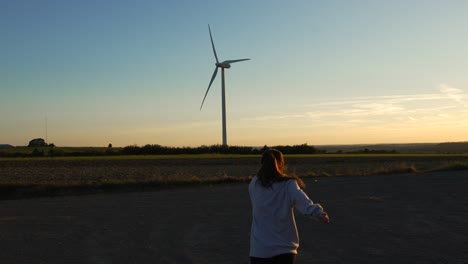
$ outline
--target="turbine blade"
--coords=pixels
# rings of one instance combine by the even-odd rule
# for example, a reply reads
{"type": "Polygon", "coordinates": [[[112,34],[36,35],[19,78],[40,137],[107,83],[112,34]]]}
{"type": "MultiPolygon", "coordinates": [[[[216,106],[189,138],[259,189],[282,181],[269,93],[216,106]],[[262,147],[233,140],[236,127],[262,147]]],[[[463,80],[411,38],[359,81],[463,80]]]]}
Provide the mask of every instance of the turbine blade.
{"type": "Polygon", "coordinates": [[[251,60],[249,59],[240,59],[236,60],[227,60],[222,63],[228,63],[229,64],[242,61],[251,60]]]}
{"type": "Polygon", "coordinates": [[[208,24],[209,29],[210,37],[213,50],[215,58],[217,63],[219,63],[217,55],[214,44],[211,32],[210,26],[208,24]]]}
{"type": "Polygon", "coordinates": [[[207,90],[203,99],[200,109],[201,110],[202,108],[207,95],[214,80],[217,74],[218,68],[219,67],[216,67],[214,72],[213,74],[207,90]]]}

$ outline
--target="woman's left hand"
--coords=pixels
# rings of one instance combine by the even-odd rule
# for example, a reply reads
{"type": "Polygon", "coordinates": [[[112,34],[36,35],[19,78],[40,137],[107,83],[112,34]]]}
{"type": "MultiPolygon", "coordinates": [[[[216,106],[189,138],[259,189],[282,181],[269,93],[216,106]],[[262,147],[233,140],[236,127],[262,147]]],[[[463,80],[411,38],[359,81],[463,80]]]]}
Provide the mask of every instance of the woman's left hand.
{"type": "Polygon", "coordinates": [[[319,221],[322,223],[328,223],[326,224],[330,223],[330,220],[328,214],[325,212],[319,217],[319,221]]]}

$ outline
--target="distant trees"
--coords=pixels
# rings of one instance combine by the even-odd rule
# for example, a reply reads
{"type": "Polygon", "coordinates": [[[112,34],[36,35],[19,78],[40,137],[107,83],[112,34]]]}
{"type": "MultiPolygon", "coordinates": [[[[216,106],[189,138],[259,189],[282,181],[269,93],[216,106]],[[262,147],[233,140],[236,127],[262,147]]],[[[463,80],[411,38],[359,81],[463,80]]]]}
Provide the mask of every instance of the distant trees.
{"type": "Polygon", "coordinates": [[[186,147],[167,147],[156,144],[152,145],[148,144],[142,147],[140,147],[135,145],[127,146],[122,149],[122,153],[126,155],[160,155],[183,154],[254,154],[259,151],[251,147],[235,146],[214,145],[210,146],[201,146],[196,148],[186,147]]]}
{"type": "Polygon", "coordinates": [[[29,142],[28,147],[47,147],[48,145],[45,141],[44,139],[40,138],[35,138],[37,139],[33,139],[29,142]]]}
{"type": "MultiPolygon", "coordinates": [[[[399,153],[395,150],[386,150],[370,149],[366,148],[364,149],[355,151],[351,151],[345,152],[348,154],[395,154],[399,153]]],[[[340,153],[343,153],[341,150],[340,153]]]]}
{"type": "Polygon", "coordinates": [[[418,144],[400,144],[378,145],[323,146],[319,149],[306,143],[298,145],[289,145],[254,147],[244,146],[204,145],[197,147],[169,147],[156,144],[147,144],[143,146],[133,145],[122,147],[115,147],[109,143],[107,147],[57,147],[52,143],[48,144],[41,138],[37,138],[30,141],[27,147],[14,147],[10,145],[0,144],[0,157],[38,157],[87,156],[107,156],[130,155],[168,155],[191,154],[252,154],[257,155],[262,153],[270,147],[275,148],[286,154],[386,154],[411,153],[468,153],[468,142],[458,142],[418,144]]]}
{"type": "MultiPolygon", "coordinates": [[[[147,145],[140,147],[136,145],[126,146],[121,150],[121,154],[128,155],[156,155],[191,154],[260,154],[269,147],[258,148],[245,146],[228,146],[222,145],[202,146],[194,148],[188,147],[167,147],[156,144],[147,144],[147,145]]],[[[321,153],[315,147],[305,144],[300,145],[288,146],[275,146],[275,148],[281,151],[285,154],[312,154],[321,153]]]]}
{"type": "Polygon", "coordinates": [[[306,144],[300,144],[302,145],[284,146],[277,146],[273,148],[275,148],[282,152],[284,154],[316,154],[320,152],[314,147],[306,144]]]}
{"type": "MultiPolygon", "coordinates": [[[[187,154],[191,155],[204,154],[250,154],[259,155],[265,150],[269,148],[269,146],[260,147],[240,146],[210,145],[212,146],[203,145],[198,147],[170,147],[157,144],[147,144],[143,146],[133,145],[122,147],[113,147],[111,143],[106,147],[57,147],[53,144],[47,144],[43,139],[39,138],[31,140],[27,148],[23,147],[13,148],[13,150],[0,150],[0,157],[56,157],[71,156],[75,157],[82,156],[107,156],[130,155],[176,155],[187,154]]],[[[307,154],[326,153],[306,144],[300,145],[272,146],[286,154],[307,154]]]]}

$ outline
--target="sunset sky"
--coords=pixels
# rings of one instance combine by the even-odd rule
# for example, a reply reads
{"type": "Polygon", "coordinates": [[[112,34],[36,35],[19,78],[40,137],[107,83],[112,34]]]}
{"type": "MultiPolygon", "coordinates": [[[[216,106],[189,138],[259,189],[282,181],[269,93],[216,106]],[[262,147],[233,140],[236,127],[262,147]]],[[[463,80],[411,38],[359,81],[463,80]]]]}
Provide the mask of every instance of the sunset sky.
{"type": "Polygon", "coordinates": [[[252,60],[234,64],[226,72],[228,144],[252,146],[298,144],[320,145],[331,144],[441,142],[468,140],[468,1],[459,0],[361,1],[290,1],[250,0],[240,1],[74,0],[0,0],[0,144],[25,145],[33,138],[46,137],[46,122],[48,142],[61,146],[118,146],[156,144],[167,146],[195,146],[221,144],[221,79],[220,73],[213,84],[201,111],[200,106],[215,66],[208,30],[210,24],[219,60],[248,58],[252,60]]]}

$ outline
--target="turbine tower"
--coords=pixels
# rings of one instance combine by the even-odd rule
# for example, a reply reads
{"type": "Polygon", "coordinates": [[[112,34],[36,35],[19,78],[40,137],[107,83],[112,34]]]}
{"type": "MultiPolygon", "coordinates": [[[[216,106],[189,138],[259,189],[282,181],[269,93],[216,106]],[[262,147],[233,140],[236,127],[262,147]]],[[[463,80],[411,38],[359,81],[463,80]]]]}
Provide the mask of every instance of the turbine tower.
{"type": "Polygon", "coordinates": [[[201,110],[202,108],[207,95],[210,89],[211,85],[216,77],[218,70],[218,68],[221,68],[222,82],[222,86],[221,84],[222,90],[222,130],[223,146],[227,146],[226,120],[226,116],[225,93],[225,75],[224,70],[230,68],[232,63],[248,60],[251,60],[249,59],[226,60],[222,62],[219,62],[214,44],[211,32],[210,26],[208,25],[211,42],[214,54],[216,61],[215,66],[216,66],[210,82],[207,90],[203,99],[200,109],[201,110]]]}

